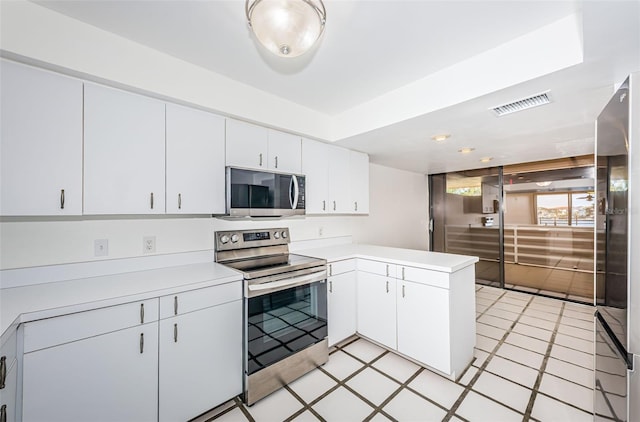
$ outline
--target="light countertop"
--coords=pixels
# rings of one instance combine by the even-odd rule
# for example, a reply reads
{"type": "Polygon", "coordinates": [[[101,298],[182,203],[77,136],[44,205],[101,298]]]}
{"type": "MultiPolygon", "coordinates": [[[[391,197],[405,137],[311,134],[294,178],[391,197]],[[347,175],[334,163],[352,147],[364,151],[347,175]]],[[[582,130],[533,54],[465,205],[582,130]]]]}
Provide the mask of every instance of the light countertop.
{"type": "Polygon", "coordinates": [[[474,256],[470,256],[390,247],[362,244],[345,244],[320,248],[298,250],[296,254],[311,256],[325,259],[329,262],[353,258],[360,258],[386,262],[394,264],[421,268],[448,273],[452,273],[478,262],[479,258],[474,256]]]}
{"type": "Polygon", "coordinates": [[[0,333],[6,334],[7,330],[21,323],[67,314],[173,294],[184,291],[207,287],[242,280],[241,274],[229,268],[213,262],[199,263],[164,268],[77,279],[0,289],[0,333]]]}

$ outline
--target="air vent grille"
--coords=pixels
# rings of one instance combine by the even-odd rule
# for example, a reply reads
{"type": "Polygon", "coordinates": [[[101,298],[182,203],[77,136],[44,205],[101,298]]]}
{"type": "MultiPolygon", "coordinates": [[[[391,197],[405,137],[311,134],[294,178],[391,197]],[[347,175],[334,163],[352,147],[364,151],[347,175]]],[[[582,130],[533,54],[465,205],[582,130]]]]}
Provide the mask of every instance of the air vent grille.
{"type": "Polygon", "coordinates": [[[512,113],[517,112],[536,107],[550,103],[551,101],[548,91],[543,93],[526,98],[510,103],[498,106],[491,109],[496,113],[497,116],[501,116],[512,113]]]}

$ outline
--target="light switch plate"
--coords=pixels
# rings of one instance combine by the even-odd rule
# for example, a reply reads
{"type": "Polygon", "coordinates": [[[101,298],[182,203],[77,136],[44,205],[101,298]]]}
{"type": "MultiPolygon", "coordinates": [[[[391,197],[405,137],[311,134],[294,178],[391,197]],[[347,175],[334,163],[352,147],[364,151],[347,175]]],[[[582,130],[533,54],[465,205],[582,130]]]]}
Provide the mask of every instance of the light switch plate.
{"type": "Polygon", "coordinates": [[[108,256],[108,239],[96,239],[94,242],[94,256],[98,257],[101,256],[108,256]]]}

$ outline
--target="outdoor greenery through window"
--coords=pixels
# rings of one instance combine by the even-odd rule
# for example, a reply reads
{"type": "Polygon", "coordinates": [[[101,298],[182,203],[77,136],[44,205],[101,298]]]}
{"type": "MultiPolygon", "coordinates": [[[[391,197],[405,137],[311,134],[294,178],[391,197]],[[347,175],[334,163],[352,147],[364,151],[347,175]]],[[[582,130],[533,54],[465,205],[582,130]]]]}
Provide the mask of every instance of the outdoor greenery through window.
{"type": "Polygon", "coordinates": [[[593,192],[572,192],[568,193],[536,194],[536,212],[538,225],[557,226],[570,226],[593,227],[594,223],[594,197],[593,192]]]}

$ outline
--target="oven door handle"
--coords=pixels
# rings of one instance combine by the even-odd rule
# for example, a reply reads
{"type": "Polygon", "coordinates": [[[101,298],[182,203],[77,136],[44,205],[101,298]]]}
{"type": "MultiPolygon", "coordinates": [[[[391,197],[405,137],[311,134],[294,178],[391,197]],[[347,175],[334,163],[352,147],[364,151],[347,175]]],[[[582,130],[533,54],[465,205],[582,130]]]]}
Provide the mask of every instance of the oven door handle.
{"type": "Polygon", "coordinates": [[[326,279],[326,271],[323,271],[303,276],[289,278],[282,280],[266,283],[249,285],[247,286],[248,292],[248,297],[254,297],[302,285],[310,284],[316,282],[324,282],[326,279]]]}

